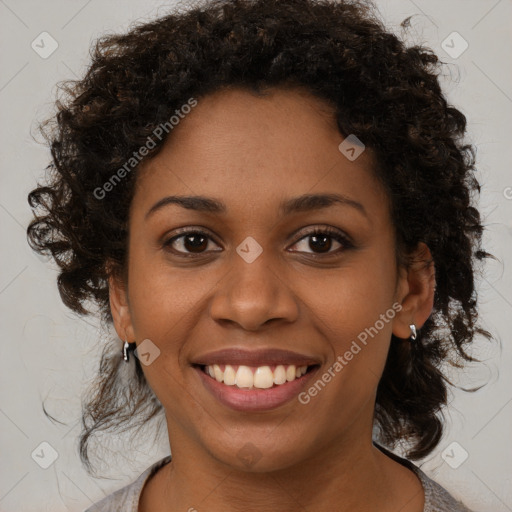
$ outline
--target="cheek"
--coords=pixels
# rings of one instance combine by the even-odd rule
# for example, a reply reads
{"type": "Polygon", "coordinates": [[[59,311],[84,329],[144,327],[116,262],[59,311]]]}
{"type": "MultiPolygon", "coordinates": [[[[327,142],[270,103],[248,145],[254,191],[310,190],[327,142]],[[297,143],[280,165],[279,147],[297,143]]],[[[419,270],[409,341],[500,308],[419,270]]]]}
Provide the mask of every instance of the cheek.
{"type": "Polygon", "coordinates": [[[375,286],[369,286],[366,294],[361,292],[361,283],[359,280],[359,289],[352,294],[348,286],[331,294],[331,301],[327,310],[323,304],[329,293],[329,289],[323,296],[322,304],[317,315],[324,320],[319,326],[331,346],[332,360],[342,360],[344,377],[356,380],[358,385],[362,384],[367,378],[375,384],[375,377],[380,376],[386,359],[392,332],[392,324],[395,312],[392,306],[392,298],[386,293],[379,293],[375,286]]]}
{"type": "Polygon", "coordinates": [[[373,394],[377,386],[385,364],[392,332],[393,320],[400,305],[395,302],[396,277],[393,254],[376,253],[355,259],[353,264],[342,269],[338,269],[315,286],[309,285],[309,307],[315,314],[311,316],[317,320],[317,329],[321,331],[330,345],[331,357],[328,365],[331,375],[325,375],[325,379],[334,382],[328,385],[333,403],[360,403],[373,394]]]}
{"type": "Polygon", "coordinates": [[[130,315],[137,343],[148,338],[159,348],[159,356],[149,365],[141,365],[149,384],[163,403],[168,399],[174,403],[179,396],[183,386],[184,377],[183,373],[184,367],[180,363],[181,354],[197,321],[198,312],[205,307],[204,302],[208,288],[199,271],[197,275],[182,269],[173,269],[160,258],[150,257],[141,249],[134,248],[130,261],[129,280],[130,315]],[[172,401],[167,395],[173,395],[172,401]]]}
{"type": "Polygon", "coordinates": [[[179,330],[186,329],[188,318],[193,317],[195,310],[200,307],[206,288],[200,276],[200,269],[192,277],[190,270],[176,268],[172,269],[165,259],[141,248],[132,247],[129,271],[129,292],[131,316],[135,331],[138,336],[157,340],[162,343],[175,329],[179,330]]]}
{"type": "MultiPolygon", "coordinates": [[[[390,310],[388,316],[394,317],[394,311],[392,307],[395,295],[396,281],[396,273],[392,257],[373,250],[364,254],[357,254],[345,265],[328,273],[318,275],[321,279],[303,281],[304,295],[309,297],[309,307],[314,307],[316,315],[326,327],[330,329],[342,348],[347,341],[347,337],[355,338],[367,328],[373,326],[380,316],[390,310]],[[344,334],[338,337],[336,333],[344,334]]],[[[380,321],[377,327],[385,333],[391,333],[391,322],[387,322],[382,326],[380,321]]]]}

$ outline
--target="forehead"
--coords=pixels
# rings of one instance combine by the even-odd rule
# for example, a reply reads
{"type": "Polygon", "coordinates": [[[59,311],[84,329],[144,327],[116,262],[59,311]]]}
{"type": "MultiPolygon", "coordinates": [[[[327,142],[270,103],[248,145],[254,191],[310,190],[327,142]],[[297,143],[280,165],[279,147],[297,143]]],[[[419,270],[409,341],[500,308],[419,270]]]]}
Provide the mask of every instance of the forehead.
{"type": "Polygon", "coordinates": [[[257,205],[270,207],[286,197],[298,196],[307,193],[332,192],[350,196],[366,196],[366,202],[386,203],[385,194],[373,171],[374,161],[371,151],[367,149],[352,162],[338,148],[345,138],[338,130],[334,111],[328,104],[302,89],[290,89],[272,89],[261,97],[242,89],[222,90],[197,100],[197,105],[175,126],[158,154],[152,159],[143,163],[138,171],[136,194],[134,200],[138,206],[147,206],[167,194],[201,195],[221,198],[233,210],[257,205]]]}

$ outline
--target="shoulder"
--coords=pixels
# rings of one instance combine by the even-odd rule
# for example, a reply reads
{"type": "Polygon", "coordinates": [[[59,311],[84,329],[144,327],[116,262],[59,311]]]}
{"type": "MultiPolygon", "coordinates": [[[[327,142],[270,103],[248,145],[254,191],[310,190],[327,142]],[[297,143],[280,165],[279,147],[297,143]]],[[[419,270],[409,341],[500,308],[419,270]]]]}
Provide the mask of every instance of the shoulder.
{"type": "Polygon", "coordinates": [[[420,480],[424,491],[425,501],[423,512],[475,512],[467,508],[464,504],[453,497],[446,489],[426,475],[420,468],[410,461],[401,457],[375,442],[374,444],[377,448],[397,462],[408,468],[415,473],[420,480]]]}
{"type": "Polygon", "coordinates": [[[170,455],[161,459],[145,470],[135,481],[107,496],[87,509],[83,512],[137,512],[141,493],[146,481],[162,466],[171,460],[170,455]]]}
{"type": "Polygon", "coordinates": [[[419,468],[415,466],[411,463],[411,465],[421,481],[425,492],[425,503],[424,512],[473,512],[465,506],[462,502],[455,499],[446,489],[430,478],[419,468]]]}

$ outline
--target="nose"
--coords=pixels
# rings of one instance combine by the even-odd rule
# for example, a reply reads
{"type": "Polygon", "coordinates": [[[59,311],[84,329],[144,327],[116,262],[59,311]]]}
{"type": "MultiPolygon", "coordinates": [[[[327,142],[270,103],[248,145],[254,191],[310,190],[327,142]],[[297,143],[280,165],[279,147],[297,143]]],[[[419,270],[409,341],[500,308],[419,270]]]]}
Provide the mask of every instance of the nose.
{"type": "Polygon", "coordinates": [[[299,310],[298,301],[292,290],[293,286],[288,282],[285,274],[272,266],[264,251],[255,261],[248,263],[235,253],[233,257],[233,263],[229,271],[220,282],[217,290],[213,297],[210,307],[210,316],[219,323],[236,325],[248,331],[257,331],[267,324],[280,322],[289,323],[293,322],[298,318],[299,310]]]}

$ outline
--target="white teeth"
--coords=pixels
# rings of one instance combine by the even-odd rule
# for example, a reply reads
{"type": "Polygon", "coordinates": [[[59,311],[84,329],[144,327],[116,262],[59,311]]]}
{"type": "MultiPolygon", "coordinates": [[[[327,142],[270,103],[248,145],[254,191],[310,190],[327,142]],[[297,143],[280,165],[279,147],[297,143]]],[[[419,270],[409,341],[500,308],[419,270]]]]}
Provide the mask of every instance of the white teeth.
{"type": "Polygon", "coordinates": [[[235,385],[236,377],[235,371],[234,370],[232,366],[228,365],[226,365],[224,373],[224,379],[223,377],[224,384],[232,386],[233,385],[235,385]]]}
{"type": "Polygon", "coordinates": [[[236,373],[235,381],[235,385],[240,388],[249,388],[253,387],[253,374],[250,368],[246,366],[240,365],[236,373]]]}
{"type": "Polygon", "coordinates": [[[218,382],[222,382],[223,380],[223,373],[220,368],[219,365],[215,364],[213,367],[214,373],[214,377],[218,382]]]}
{"type": "Polygon", "coordinates": [[[273,372],[268,365],[255,368],[243,365],[239,365],[236,371],[232,365],[225,365],[224,372],[218,364],[205,366],[205,373],[216,380],[230,386],[236,386],[239,388],[251,389],[252,388],[266,389],[270,388],[274,385],[281,385],[299,378],[307,372],[307,366],[296,367],[295,365],[277,365],[273,372]]]}
{"type": "Polygon", "coordinates": [[[287,381],[291,381],[295,380],[296,376],[296,369],[294,365],[289,365],[286,371],[286,379],[287,381]]]}
{"type": "Polygon", "coordinates": [[[273,380],[273,374],[269,366],[265,366],[261,367],[258,367],[254,373],[253,382],[254,387],[262,389],[266,389],[272,387],[274,383],[273,380]]]}
{"type": "Polygon", "coordinates": [[[296,370],[296,378],[298,378],[306,373],[307,369],[307,366],[301,366],[303,367],[298,367],[296,370]]]}
{"type": "Polygon", "coordinates": [[[280,385],[285,383],[286,381],[286,371],[283,365],[279,365],[275,368],[274,373],[274,378],[273,380],[276,385],[280,385]]]}

